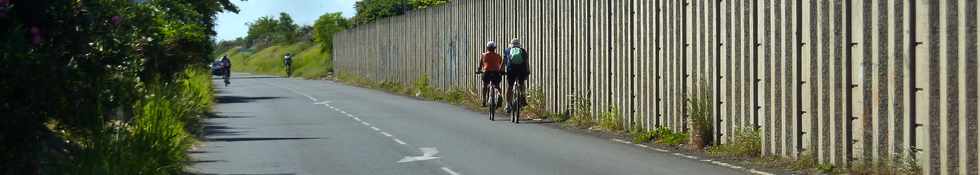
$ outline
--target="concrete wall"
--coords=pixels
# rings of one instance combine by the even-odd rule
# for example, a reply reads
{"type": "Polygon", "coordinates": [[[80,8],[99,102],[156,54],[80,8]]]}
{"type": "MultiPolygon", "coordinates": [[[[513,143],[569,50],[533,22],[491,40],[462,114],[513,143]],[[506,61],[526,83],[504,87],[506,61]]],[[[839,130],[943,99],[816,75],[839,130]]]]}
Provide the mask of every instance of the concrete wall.
{"type": "Polygon", "coordinates": [[[574,95],[589,99],[595,111],[618,106],[627,126],[637,123],[647,128],[665,127],[686,131],[685,94],[694,92],[694,86],[704,82],[711,88],[714,101],[714,137],[721,143],[726,143],[737,128],[758,128],[762,130],[764,153],[774,155],[797,156],[804,152],[815,153],[821,162],[845,164],[853,161],[912,155],[928,174],[976,174],[978,165],[978,139],[977,4],[975,0],[876,0],[854,1],[832,0],[673,0],[657,1],[635,0],[456,0],[449,4],[384,19],[336,34],[334,56],[338,73],[359,75],[375,80],[410,84],[421,75],[429,75],[431,84],[440,89],[475,89],[479,79],[473,75],[482,46],[488,40],[497,41],[503,47],[511,37],[519,37],[529,51],[532,68],[531,87],[543,89],[553,113],[569,110],[574,95]]]}

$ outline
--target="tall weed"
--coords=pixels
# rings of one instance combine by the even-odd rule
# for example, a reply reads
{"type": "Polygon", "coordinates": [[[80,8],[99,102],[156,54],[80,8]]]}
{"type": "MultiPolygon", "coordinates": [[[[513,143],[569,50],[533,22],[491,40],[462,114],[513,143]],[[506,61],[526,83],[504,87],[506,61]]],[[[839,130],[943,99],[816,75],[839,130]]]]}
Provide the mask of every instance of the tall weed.
{"type": "Polygon", "coordinates": [[[610,132],[619,132],[623,131],[623,127],[622,118],[619,112],[620,112],[619,108],[615,106],[611,106],[605,112],[600,113],[599,120],[599,128],[605,131],[610,132]]]}

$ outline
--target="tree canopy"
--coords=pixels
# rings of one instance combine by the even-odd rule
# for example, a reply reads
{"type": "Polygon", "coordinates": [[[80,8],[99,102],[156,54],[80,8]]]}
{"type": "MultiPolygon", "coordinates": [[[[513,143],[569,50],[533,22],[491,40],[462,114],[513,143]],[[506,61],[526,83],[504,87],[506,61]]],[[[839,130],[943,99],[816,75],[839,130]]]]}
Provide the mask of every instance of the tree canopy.
{"type": "Polygon", "coordinates": [[[357,13],[352,19],[352,23],[355,25],[359,25],[369,23],[382,18],[401,15],[411,10],[430,7],[448,3],[448,0],[363,0],[356,3],[355,6],[357,13]]]}
{"type": "Polygon", "coordinates": [[[266,45],[280,43],[288,43],[295,42],[299,35],[299,26],[295,24],[293,20],[289,14],[284,12],[279,14],[278,19],[270,16],[261,17],[255,21],[247,24],[249,29],[245,40],[249,46],[260,45],[266,45]]]}
{"type": "Polygon", "coordinates": [[[333,13],[328,13],[321,16],[316,21],[313,27],[313,31],[314,41],[321,44],[324,50],[332,50],[332,42],[334,34],[343,30],[350,27],[350,23],[346,18],[342,17],[340,12],[333,13]]]}

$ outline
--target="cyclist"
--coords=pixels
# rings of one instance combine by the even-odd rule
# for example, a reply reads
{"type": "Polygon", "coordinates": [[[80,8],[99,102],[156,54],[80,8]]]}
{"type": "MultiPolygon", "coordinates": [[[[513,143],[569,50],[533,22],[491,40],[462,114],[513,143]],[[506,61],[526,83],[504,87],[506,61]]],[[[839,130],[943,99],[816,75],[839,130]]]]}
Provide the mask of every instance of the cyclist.
{"type": "MultiPolygon", "coordinates": [[[[506,71],[508,83],[508,89],[513,89],[517,82],[523,85],[522,88],[526,88],[526,82],[530,74],[529,61],[529,55],[526,49],[522,48],[518,38],[513,38],[510,43],[508,48],[504,50],[504,63],[506,71]]],[[[506,98],[507,102],[512,101],[513,92],[509,90],[506,93],[506,98]]],[[[506,111],[510,112],[512,108],[509,103],[506,111]]],[[[522,91],[526,91],[526,89],[521,89],[522,91]]]]}
{"type": "Polygon", "coordinates": [[[293,57],[294,56],[290,53],[286,53],[283,60],[284,61],[284,65],[286,69],[287,73],[287,77],[290,77],[291,75],[291,65],[293,57]]]}
{"type": "Polygon", "coordinates": [[[225,86],[228,86],[230,83],[230,75],[231,67],[232,65],[230,60],[227,55],[224,55],[220,61],[220,65],[222,70],[224,82],[225,82],[225,86]]]}
{"type": "MultiPolygon", "coordinates": [[[[502,79],[502,63],[503,61],[500,55],[495,52],[496,48],[496,45],[494,41],[488,41],[483,52],[479,61],[478,73],[483,72],[482,82],[483,80],[482,89],[482,97],[486,98],[490,90],[486,87],[491,84],[493,88],[499,91],[500,89],[500,83],[502,79]]],[[[483,99],[482,106],[486,106],[487,99],[483,99]]]]}

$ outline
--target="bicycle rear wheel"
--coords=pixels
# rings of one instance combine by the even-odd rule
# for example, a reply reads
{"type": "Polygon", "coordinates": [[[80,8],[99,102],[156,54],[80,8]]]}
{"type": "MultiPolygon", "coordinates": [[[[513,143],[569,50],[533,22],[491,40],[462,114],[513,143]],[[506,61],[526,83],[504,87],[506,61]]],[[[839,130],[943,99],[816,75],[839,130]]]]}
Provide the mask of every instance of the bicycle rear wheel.
{"type": "MultiPolygon", "coordinates": [[[[488,107],[489,109],[488,114],[490,121],[494,121],[496,108],[497,108],[497,102],[495,97],[496,95],[496,91],[491,91],[488,96],[490,97],[488,98],[485,97],[485,98],[489,106],[488,107]]],[[[492,87],[491,90],[493,90],[492,87]]]]}

